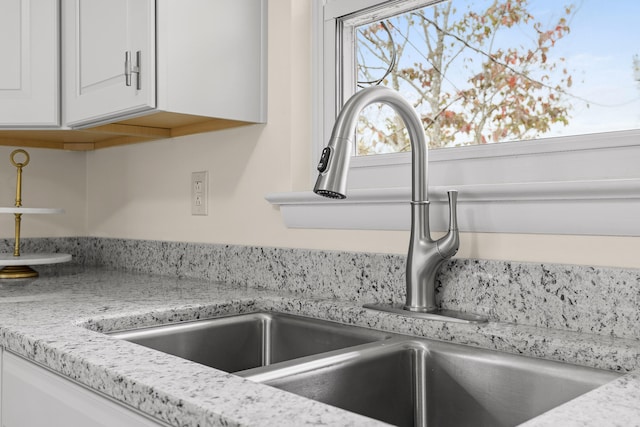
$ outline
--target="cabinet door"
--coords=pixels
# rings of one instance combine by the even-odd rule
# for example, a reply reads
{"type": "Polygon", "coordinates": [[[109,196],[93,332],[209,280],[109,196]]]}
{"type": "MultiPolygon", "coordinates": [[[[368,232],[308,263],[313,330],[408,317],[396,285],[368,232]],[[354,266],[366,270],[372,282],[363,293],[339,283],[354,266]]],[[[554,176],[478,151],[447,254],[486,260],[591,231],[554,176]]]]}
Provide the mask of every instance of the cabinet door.
{"type": "Polygon", "coordinates": [[[50,0],[1,0],[0,5],[0,126],[16,128],[27,127],[55,127],[59,125],[59,28],[58,3],[50,0]]]}
{"type": "Polygon", "coordinates": [[[64,101],[65,123],[72,128],[98,124],[155,108],[155,0],[62,0],[63,47],[64,101]],[[132,72],[128,83],[125,71],[125,59],[128,51],[131,59],[130,68],[139,67],[139,73],[132,72]],[[140,63],[135,62],[139,55],[140,63]]]}
{"type": "Polygon", "coordinates": [[[103,427],[119,426],[126,427],[157,427],[161,425],[118,404],[32,363],[5,351],[3,355],[2,368],[2,427],[19,427],[23,426],[36,427],[84,427],[88,426],[103,427]]]}

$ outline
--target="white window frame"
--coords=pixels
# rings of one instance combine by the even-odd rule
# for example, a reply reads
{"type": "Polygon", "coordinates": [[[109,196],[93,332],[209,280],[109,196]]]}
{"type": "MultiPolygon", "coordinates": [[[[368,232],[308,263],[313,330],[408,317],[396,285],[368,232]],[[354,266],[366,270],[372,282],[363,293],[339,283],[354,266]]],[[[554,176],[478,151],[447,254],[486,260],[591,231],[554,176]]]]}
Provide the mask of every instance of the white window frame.
{"type": "MultiPolygon", "coordinates": [[[[444,230],[446,214],[444,205],[446,189],[457,189],[459,193],[459,225],[462,232],[492,232],[640,236],[640,129],[511,143],[429,150],[429,192],[432,203],[432,230],[444,230]]],[[[326,200],[309,192],[295,193],[278,193],[267,195],[267,200],[279,206],[288,227],[400,230],[409,229],[410,152],[400,154],[357,157],[352,158],[346,201],[326,200]]],[[[313,0],[313,47],[314,93],[312,157],[310,167],[315,181],[315,166],[327,141],[337,113],[336,29],[337,18],[362,9],[379,5],[387,0],[313,0]]],[[[402,0],[403,5],[416,0],[402,0]]]]}

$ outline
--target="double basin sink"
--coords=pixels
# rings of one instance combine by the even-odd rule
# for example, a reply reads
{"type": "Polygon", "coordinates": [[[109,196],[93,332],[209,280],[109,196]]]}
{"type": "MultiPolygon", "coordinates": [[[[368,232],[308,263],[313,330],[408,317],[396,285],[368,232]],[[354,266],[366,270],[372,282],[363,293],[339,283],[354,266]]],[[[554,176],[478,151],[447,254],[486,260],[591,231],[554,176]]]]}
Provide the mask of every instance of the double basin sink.
{"type": "Polygon", "coordinates": [[[617,378],[619,373],[431,340],[406,336],[304,317],[273,313],[253,313],[179,324],[112,333],[116,337],[199,363],[395,425],[408,426],[514,426],[617,378]]]}

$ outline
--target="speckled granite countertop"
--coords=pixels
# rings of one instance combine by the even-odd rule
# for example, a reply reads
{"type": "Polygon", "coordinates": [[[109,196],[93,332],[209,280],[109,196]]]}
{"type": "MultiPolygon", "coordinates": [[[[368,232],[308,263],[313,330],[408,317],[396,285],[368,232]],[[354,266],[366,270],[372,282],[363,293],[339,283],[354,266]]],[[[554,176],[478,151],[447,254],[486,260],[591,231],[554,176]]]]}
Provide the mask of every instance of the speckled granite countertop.
{"type": "Polygon", "coordinates": [[[362,326],[581,364],[631,373],[528,422],[528,426],[567,426],[640,425],[640,374],[634,373],[639,370],[640,341],[502,323],[491,323],[480,326],[407,319],[394,315],[364,310],[358,304],[342,300],[314,299],[280,291],[233,286],[208,281],[144,275],[93,269],[70,269],[62,273],[29,281],[0,281],[0,344],[5,348],[171,425],[190,426],[235,425],[289,425],[370,426],[383,424],[367,418],[246,380],[242,378],[110,337],[101,332],[237,313],[268,310],[298,314],[362,326]]]}

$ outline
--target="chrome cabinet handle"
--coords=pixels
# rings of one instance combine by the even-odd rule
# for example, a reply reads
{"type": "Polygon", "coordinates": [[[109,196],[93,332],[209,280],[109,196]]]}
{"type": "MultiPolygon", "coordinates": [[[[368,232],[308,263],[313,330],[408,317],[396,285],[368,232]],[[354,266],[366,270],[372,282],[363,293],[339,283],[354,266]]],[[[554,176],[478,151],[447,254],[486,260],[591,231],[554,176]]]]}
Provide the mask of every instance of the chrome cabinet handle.
{"type": "Polygon", "coordinates": [[[132,74],[136,73],[136,89],[141,91],[141,51],[136,51],[136,63],[137,64],[133,65],[131,59],[131,51],[125,51],[125,82],[126,86],[131,86],[131,80],[132,74]]]}

